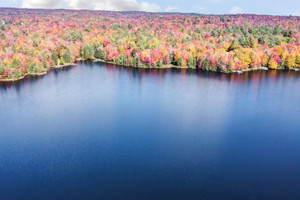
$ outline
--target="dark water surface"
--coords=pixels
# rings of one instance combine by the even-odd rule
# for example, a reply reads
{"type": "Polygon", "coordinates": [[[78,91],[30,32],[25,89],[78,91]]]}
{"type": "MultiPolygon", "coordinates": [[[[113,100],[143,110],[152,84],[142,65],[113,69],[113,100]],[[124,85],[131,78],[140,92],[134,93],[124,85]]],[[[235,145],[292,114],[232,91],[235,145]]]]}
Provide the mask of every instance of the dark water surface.
{"type": "Polygon", "coordinates": [[[300,72],[284,71],[263,71],[229,75],[191,70],[148,70],[117,67],[110,65],[85,63],[74,67],[53,71],[44,77],[27,79],[13,84],[2,84],[0,88],[0,199],[300,199],[300,72]]]}

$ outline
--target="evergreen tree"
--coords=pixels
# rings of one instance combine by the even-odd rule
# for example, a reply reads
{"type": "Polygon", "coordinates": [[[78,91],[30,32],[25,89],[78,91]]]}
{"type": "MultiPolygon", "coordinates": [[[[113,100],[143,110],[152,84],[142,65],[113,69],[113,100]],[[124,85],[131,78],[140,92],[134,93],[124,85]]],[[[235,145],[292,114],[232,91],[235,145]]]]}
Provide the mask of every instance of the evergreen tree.
{"type": "Polygon", "coordinates": [[[53,64],[54,66],[58,65],[58,55],[56,51],[53,51],[51,57],[52,61],[53,59],[53,64]]]}
{"type": "Polygon", "coordinates": [[[69,50],[66,50],[66,51],[63,56],[64,62],[67,63],[71,63],[71,55],[69,50]]]}

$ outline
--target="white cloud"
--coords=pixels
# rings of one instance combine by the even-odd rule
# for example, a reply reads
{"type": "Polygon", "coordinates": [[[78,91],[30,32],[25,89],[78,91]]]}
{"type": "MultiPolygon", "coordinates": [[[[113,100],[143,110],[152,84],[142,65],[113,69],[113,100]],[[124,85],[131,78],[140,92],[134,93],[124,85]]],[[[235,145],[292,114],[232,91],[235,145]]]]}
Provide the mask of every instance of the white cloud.
{"type": "Polygon", "coordinates": [[[230,14],[240,14],[244,13],[243,9],[239,7],[235,7],[237,6],[233,7],[234,8],[230,9],[229,13],[230,11],[230,14]]]}
{"type": "Polygon", "coordinates": [[[17,3],[17,0],[3,0],[7,2],[17,3]]]}
{"type": "Polygon", "coordinates": [[[295,12],[291,14],[293,15],[291,16],[300,16],[300,12],[295,12]]]}
{"type": "Polygon", "coordinates": [[[144,1],[140,2],[136,0],[95,0],[88,2],[85,0],[64,0],[60,1],[56,0],[22,0],[22,7],[25,8],[59,8],[82,9],[89,9],[102,10],[125,11],[134,11],[132,10],[141,11],[148,11],[153,12],[160,11],[160,7],[158,5],[149,3],[144,1]]]}
{"type": "Polygon", "coordinates": [[[197,8],[199,11],[199,12],[203,14],[208,13],[208,9],[206,7],[202,6],[197,6],[197,8]]]}
{"type": "Polygon", "coordinates": [[[60,1],[50,0],[49,1],[43,0],[23,0],[22,3],[22,7],[25,8],[60,8],[58,7],[62,4],[61,3],[60,1]]]}
{"type": "Polygon", "coordinates": [[[210,0],[216,3],[218,3],[224,0],[210,0]]]}
{"type": "Polygon", "coordinates": [[[165,12],[170,12],[179,11],[179,8],[176,6],[168,6],[165,10],[165,12]]]}

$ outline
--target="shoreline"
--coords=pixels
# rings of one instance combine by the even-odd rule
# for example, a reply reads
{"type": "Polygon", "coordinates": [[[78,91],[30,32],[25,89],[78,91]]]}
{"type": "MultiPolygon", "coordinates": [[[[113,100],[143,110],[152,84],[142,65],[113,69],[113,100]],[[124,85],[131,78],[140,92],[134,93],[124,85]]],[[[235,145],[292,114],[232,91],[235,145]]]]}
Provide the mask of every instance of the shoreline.
{"type": "Polygon", "coordinates": [[[77,65],[77,63],[66,63],[68,64],[53,66],[49,67],[47,71],[39,73],[27,73],[22,76],[18,78],[2,79],[0,79],[0,83],[3,82],[14,82],[19,81],[27,77],[28,76],[43,76],[47,74],[51,69],[61,69],[63,68],[77,65]]]}
{"type": "MultiPolygon", "coordinates": [[[[14,82],[22,80],[28,76],[43,76],[47,74],[51,69],[61,69],[67,67],[74,66],[79,64],[79,62],[86,61],[91,61],[95,63],[98,62],[106,64],[111,64],[117,66],[146,69],[192,69],[197,70],[197,68],[195,67],[181,66],[172,65],[174,64],[163,65],[160,67],[135,66],[126,65],[118,64],[115,63],[110,61],[106,61],[101,59],[85,59],[87,60],[82,59],[78,59],[77,61],[76,59],[76,63],[67,63],[63,65],[60,65],[48,67],[47,71],[39,73],[27,73],[22,76],[18,78],[2,79],[0,79],[0,83],[3,82],[14,82]]],[[[209,71],[217,73],[232,74],[240,74],[246,72],[262,70],[262,71],[275,70],[284,70],[299,71],[299,69],[295,68],[290,68],[292,69],[286,68],[273,69],[269,69],[266,67],[256,67],[254,68],[250,68],[238,70],[228,71],[208,70],[204,70],[200,69],[198,70],[205,71],[209,71]]]]}
{"type": "Polygon", "coordinates": [[[226,71],[210,70],[206,70],[198,69],[197,67],[179,66],[171,64],[165,65],[163,65],[160,67],[155,66],[157,67],[138,66],[134,66],[118,64],[115,63],[110,61],[107,61],[99,59],[91,59],[91,61],[96,62],[100,62],[106,64],[110,64],[118,66],[128,67],[146,69],[186,69],[192,69],[210,72],[215,72],[227,74],[241,73],[245,72],[258,71],[258,70],[267,71],[272,70],[270,71],[283,70],[299,71],[300,69],[298,68],[284,68],[270,69],[266,67],[257,67],[244,69],[238,70],[226,71]]]}

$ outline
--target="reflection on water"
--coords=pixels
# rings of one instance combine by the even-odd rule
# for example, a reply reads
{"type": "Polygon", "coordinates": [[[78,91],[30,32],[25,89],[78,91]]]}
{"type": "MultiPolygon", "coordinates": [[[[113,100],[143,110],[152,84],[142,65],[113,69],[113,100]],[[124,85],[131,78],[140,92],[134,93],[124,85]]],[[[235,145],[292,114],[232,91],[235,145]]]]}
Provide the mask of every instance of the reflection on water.
{"type": "Polygon", "coordinates": [[[300,149],[300,114],[299,99],[300,73],[292,71],[259,71],[240,74],[224,74],[186,69],[137,69],[88,62],[72,67],[54,70],[42,77],[30,77],[14,83],[0,83],[0,199],[197,199],[234,199],[238,197],[244,199],[297,199],[300,195],[298,188],[300,181],[299,159],[300,149]]]}
{"type": "MultiPolygon", "coordinates": [[[[135,78],[141,80],[146,76],[150,75],[158,80],[170,74],[170,73],[174,75],[180,74],[184,77],[196,76],[200,78],[204,78],[215,79],[217,80],[243,84],[249,83],[257,85],[262,85],[266,78],[268,79],[268,83],[276,84],[280,81],[284,82],[289,81],[294,78],[299,78],[300,74],[299,72],[288,70],[271,70],[265,71],[263,70],[259,71],[255,71],[245,72],[242,74],[235,74],[237,73],[228,74],[212,72],[205,72],[200,70],[188,69],[178,69],[174,68],[170,69],[155,69],[133,68],[123,67],[110,64],[104,64],[107,69],[107,71],[111,71],[114,73],[124,73],[128,74],[131,78],[135,78]]],[[[22,84],[31,83],[42,80],[44,76],[30,76],[22,80],[14,82],[0,82],[0,88],[3,90],[11,88],[20,88],[22,84]]],[[[73,70],[77,66],[71,66],[60,69],[51,70],[50,73],[53,75],[58,76],[61,71],[68,71],[73,70]]],[[[97,63],[93,63],[90,61],[86,61],[85,67],[93,68],[103,64],[97,63]]]]}

